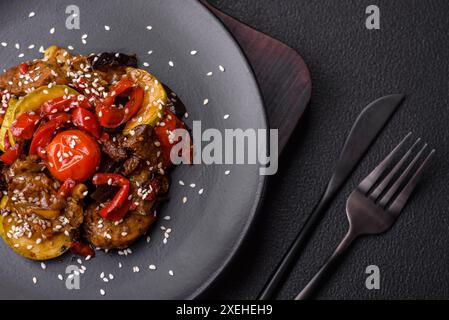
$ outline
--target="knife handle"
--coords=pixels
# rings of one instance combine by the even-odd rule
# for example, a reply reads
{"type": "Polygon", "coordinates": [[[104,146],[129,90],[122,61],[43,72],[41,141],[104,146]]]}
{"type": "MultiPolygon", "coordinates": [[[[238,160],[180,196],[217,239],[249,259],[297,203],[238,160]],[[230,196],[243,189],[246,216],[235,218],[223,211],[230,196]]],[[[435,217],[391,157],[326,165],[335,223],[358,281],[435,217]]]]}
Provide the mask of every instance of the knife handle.
{"type": "Polygon", "coordinates": [[[274,299],[276,293],[281,284],[283,283],[286,276],[290,271],[311,235],[317,226],[331,201],[332,197],[327,191],[326,194],[321,199],[307,219],[304,225],[300,230],[291,246],[271,276],[263,289],[259,295],[258,300],[267,300],[274,299]]]}

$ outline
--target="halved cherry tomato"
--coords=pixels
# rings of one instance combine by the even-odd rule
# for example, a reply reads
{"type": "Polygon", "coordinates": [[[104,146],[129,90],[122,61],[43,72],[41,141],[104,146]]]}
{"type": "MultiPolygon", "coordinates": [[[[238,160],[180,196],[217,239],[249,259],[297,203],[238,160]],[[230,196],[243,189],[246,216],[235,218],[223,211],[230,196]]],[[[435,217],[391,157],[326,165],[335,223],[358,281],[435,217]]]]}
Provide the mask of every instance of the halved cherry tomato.
{"type": "Polygon", "coordinates": [[[67,130],[56,135],[56,136],[46,148],[47,160],[47,166],[51,174],[60,181],[64,181],[71,179],[77,182],[84,182],[93,176],[99,165],[101,160],[101,152],[99,147],[94,138],[80,130],[67,130]]]}
{"type": "Polygon", "coordinates": [[[70,115],[62,113],[64,114],[55,114],[53,118],[49,121],[40,127],[34,135],[33,139],[31,143],[29,151],[30,155],[37,154],[40,156],[45,158],[45,154],[44,150],[51,141],[56,131],[68,123],[71,119],[70,115]]]}
{"type": "Polygon", "coordinates": [[[0,155],[0,161],[1,161],[8,165],[12,165],[14,162],[14,161],[18,159],[22,152],[22,149],[18,142],[17,144],[16,142],[15,146],[6,151],[1,157],[0,155]]]}
{"type": "Polygon", "coordinates": [[[40,118],[38,115],[31,113],[24,113],[17,118],[13,123],[10,130],[14,137],[26,139],[27,140],[32,138],[40,118]]]}
{"type": "Polygon", "coordinates": [[[161,126],[156,126],[154,130],[156,136],[161,145],[161,148],[164,168],[170,167],[172,163],[170,157],[171,151],[174,145],[178,143],[180,139],[176,141],[171,140],[170,136],[173,131],[177,129],[186,129],[185,125],[182,121],[178,119],[174,113],[167,109],[166,109],[163,117],[161,121],[165,125],[161,126]]]}
{"type": "Polygon", "coordinates": [[[102,130],[98,121],[95,114],[86,109],[78,107],[72,111],[72,121],[78,128],[82,129],[91,134],[97,139],[100,139],[102,132],[102,130]]]}
{"type": "Polygon", "coordinates": [[[108,96],[102,101],[97,100],[96,105],[96,112],[101,126],[108,128],[115,128],[127,122],[138,112],[142,105],[144,97],[144,89],[138,86],[133,88],[134,83],[132,81],[125,77],[114,86],[108,96]],[[118,96],[123,96],[130,89],[129,99],[123,108],[114,107],[113,105],[115,100],[118,96]]]}
{"type": "Polygon", "coordinates": [[[67,97],[60,97],[46,102],[42,105],[40,110],[41,112],[41,116],[45,116],[53,114],[60,112],[67,112],[70,110],[78,107],[87,109],[91,107],[86,97],[82,95],[76,96],[72,95],[67,97]]]}

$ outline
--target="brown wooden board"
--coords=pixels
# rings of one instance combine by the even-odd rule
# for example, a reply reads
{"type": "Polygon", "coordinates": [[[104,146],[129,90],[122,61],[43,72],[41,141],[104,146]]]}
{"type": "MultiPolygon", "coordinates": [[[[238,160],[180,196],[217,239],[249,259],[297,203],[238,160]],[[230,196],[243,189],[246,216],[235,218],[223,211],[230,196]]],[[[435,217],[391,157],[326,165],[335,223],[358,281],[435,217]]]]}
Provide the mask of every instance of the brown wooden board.
{"type": "Polygon", "coordinates": [[[215,8],[204,0],[199,0],[218,17],[233,35],[245,53],[254,71],[263,96],[270,128],[279,130],[279,151],[282,151],[307,107],[310,101],[312,84],[308,68],[303,59],[296,51],[283,43],[264,34],[252,28],[215,8]]]}

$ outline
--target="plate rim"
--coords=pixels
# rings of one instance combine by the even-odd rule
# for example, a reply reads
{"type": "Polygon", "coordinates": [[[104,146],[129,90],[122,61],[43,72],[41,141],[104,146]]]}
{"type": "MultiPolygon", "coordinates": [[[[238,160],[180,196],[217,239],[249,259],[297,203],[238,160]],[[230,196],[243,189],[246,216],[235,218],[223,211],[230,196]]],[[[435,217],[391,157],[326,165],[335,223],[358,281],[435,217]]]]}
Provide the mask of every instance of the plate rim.
{"type": "MultiPolygon", "coordinates": [[[[268,180],[266,175],[259,175],[259,181],[256,192],[256,196],[253,203],[246,222],[235,243],[232,247],[224,262],[221,263],[220,267],[211,274],[206,281],[201,284],[193,293],[188,296],[187,300],[194,300],[203,294],[214,284],[233,261],[241,248],[243,243],[248,237],[257,216],[263,204],[268,180]]],[[[261,114],[268,137],[269,124],[265,104],[258,81],[253,68],[241,45],[221,20],[199,0],[192,0],[196,5],[220,25],[221,29],[225,32],[226,36],[234,43],[243,61],[250,71],[249,75],[252,79],[256,88],[257,99],[259,100],[262,107],[262,114],[261,114]]],[[[267,138],[266,142],[268,147],[269,143],[267,138]]]]}

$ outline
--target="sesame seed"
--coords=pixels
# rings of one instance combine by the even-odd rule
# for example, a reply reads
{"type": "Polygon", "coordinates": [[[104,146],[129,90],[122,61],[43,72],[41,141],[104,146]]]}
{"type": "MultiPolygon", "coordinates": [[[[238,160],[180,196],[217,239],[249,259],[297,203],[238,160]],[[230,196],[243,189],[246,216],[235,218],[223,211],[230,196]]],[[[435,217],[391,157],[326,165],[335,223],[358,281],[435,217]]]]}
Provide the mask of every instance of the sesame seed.
{"type": "Polygon", "coordinates": [[[37,284],[37,278],[35,277],[33,277],[32,280],[34,284],[37,284]]]}
{"type": "Polygon", "coordinates": [[[204,189],[201,189],[197,192],[201,195],[204,193],[204,189]]]}
{"type": "Polygon", "coordinates": [[[154,50],[150,50],[149,52],[148,50],[148,55],[152,55],[153,51],[154,50]]]}
{"type": "Polygon", "coordinates": [[[58,279],[62,281],[63,280],[63,276],[60,274],[58,274],[58,279]]]}
{"type": "Polygon", "coordinates": [[[179,184],[183,186],[186,184],[181,180],[179,180],[179,184]]]}
{"type": "Polygon", "coordinates": [[[229,114],[226,114],[226,116],[225,114],[223,118],[226,120],[229,119],[230,115],[229,114]]]}
{"type": "Polygon", "coordinates": [[[35,46],[36,45],[32,44],[28,46],[28,49],[31,50],[35,48],[35,46]]]}
{"type": "Polygon", "coordinates": [[[150,266],[149,264],[149,269],[152,270],[156,270],[156,266],[152,264],[150,266]]]}
{"type": "Polygon", "coordinates": [[[225,175],[230,175],[231,171],[230,170],[226,170],[225,173],[225,175]]]}
{"type": "Polygon", "coordinates": [[[104,27],[106,31],[110,31],[111,28],[109,27],[111,26],[105,25],[104,27]]]}
{"type": "Polygon", "coordinates": [[[174,272],[171,270],[169,270],[169,274],[170,276],[174,276],[174,272]]]}
{"type": "Polygon", "coordinates": [[[30,18],[34,17],[35,16],[35,12],[30,12],[28,16],[30,18]]]}
{"type": "Polygon", "coordinates": [[[54,27],[50,29],[50,34],[54,34],[55,32],[55,28],[54,27]]]}
{"type": "Polygon", "coordinates": [[[6,47],[7,47],[7,43],[6,42],[2,42],[1,45],[1,46],[6,47]]]}
{"type": "Polygon", "coordinates": [[[74,50],[74,47],[70,45],[68,47],[69,50],[74,50]]]}
{"type": "Polygon", "coordinates": [[[208,72],[206,75],[209,77],[213,75],[213,72],[208,72]]]}
{"type": "Polygon", "coordinates": [[[150,25],[149,25],[145,28],[148,30],[152,30],[154,28],[150,25]]]}
{"type": "Polygon", "coordinates": [[[204,107],[205,106],[209,104],[209,99],[205,99],[203,102],[204,107]]]}
{"type": "Polygon", "coordinates": [[[189,53],[193,56],[195,56],[198,52],[196,50],[194,50],[189,53]]]}
{"type": "Polygon", "coordinates": [[[184,204],[187,203],[188,200],[187,197],[183,197],[182,201],[184,204]]]}
{"type": "Polygon", "coordinates": [[[46,268],[46,264],[43,262],[41,262],[41,267],[44,271],[46,268]]]}
{"type": "Polygon", "coordinates": [[[190,186],[191,188],[195,188],[196,186],[196,184],[195,183],[191,183],[190,186]]]}
{"type": "Polygon", "coordinates": [[[143,65],[145,67],[149,67],[149,63],[148,62],[144,62],[143,65]]]}
{"type": "Polygon", "coordinates": [[[136,273],[138,273],[140,270],[138,266],[134,266],[133,268],[133,272],[136,273]]]}
{"type": "Polygon", "coordinates": [[[169,61],[169,65],[170,67],[174,67],[174,62],[173,61],[169,61]]]}
{"type": "Polygon", "coordinates": [[[100,294],[103,296],[105,296],[105,290],[104,289],[100,289],[100,294]]]}
{"type": "Polygon", "coordinates": [[[20,45],[21,44],[17,43],[16,42],[15,47],[18,51],[20,49],[20,45]]]}
{"type": "Polygon", "coordinates": [[[225,68],[221,65],[220,64],[219,69],[221,72],[225,72],[225,68]]]}

